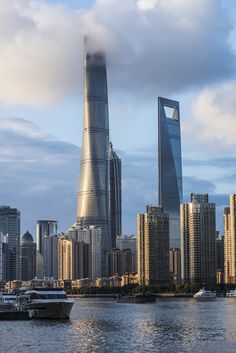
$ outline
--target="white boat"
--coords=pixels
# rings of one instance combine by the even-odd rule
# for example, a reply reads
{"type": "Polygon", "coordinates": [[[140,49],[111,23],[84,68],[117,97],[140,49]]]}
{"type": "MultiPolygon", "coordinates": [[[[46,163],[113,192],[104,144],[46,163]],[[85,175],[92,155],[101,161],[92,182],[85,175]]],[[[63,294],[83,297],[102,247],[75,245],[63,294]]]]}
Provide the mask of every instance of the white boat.
{"type": "Polygon", "coordinates": [[[198,291],[200,292],[198,292],[193,295],[193,298],[200,300],[213,299],[217,298],[216,297],[216,293],[209,290],[207,290],[204,288],[203,288],[198,291]]]}
{"type": "Polygon", "coordinates": [[[236,289],[232,290],[230,290],[227,294],[226,292],[226,297],[229,298],[236,298],[236,289]]]}
{"type": "Polygon", "coordinates": [[[18,301],[19,308],[23,310],[28,310],[31,312],[32,318],[41,319],[69,319],[70,314],[74,301],[67,298],[67,295],[64,289],[58,288],[36,288],[26,291],[24,294],[19,296],[18,301]]]}
{"type": "Polygon", "coordinates": [[[16,301],[17,296],[15,294],[5,293],[1,293],[0,296],[1,302],[14,304],[16,301]]]}

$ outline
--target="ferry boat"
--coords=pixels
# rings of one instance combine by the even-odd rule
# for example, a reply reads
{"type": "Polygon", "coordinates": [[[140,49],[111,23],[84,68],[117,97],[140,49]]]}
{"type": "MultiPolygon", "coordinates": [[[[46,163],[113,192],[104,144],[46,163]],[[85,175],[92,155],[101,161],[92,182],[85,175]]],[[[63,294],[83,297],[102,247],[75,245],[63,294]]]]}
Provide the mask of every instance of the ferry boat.
{"type": "Polygon", "coordinates": [[[28,290],[23,294],[18,297],[17,304],[21,310],[28,310],[31,312],[32,318],[39,319],[69,319],[71,310],[74,303],[73,299],[68,299],[66,293],[64,289],[58,288],[45,288],[36,288],[28,290]]]}
{"type": "Polygon", "coordinates": [[[236,289],[232,290],[230,290],[227,294],[226,292],[226,297],[229,298],[236,298],[236,289]]]}
{"type": "Polygon", "coordinates": [[[200,292],[195,293],[193,296],[193,298],[200,300],[211,300],[216,298],[216,293],[209,290],[207,290],[204,288],[203,288],[198,291],[200,292]]]}

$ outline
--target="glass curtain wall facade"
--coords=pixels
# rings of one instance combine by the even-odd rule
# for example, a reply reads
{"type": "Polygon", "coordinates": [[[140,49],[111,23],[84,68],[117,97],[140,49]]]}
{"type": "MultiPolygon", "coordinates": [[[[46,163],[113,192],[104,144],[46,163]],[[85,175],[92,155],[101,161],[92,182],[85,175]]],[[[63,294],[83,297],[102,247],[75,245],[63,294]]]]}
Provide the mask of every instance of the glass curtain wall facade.
{"type": "Polygon", "coordinates": [[[179,248],[180,244],[180,205],[182,202],[182,170],[181,147],[180,121],[179,106],[179,102],[164,98],[158,96],[158,191],[159,205],[163,207],[164,211],[169,214],[170,240],[170,248],[179,248]]]}
{"type": "Polygon", "coordinates": [[[95,226],[101,228],[101,272],[102,276],[107,276],[107,267],[106,254],[111,248],[110,224],[109,213],[109,127],[108,104],[107,81],[105,55],[101,52],[90,52],[87,48],[87,43],[85,43],[84,90],[84,115],[83,130],[82,153],[80,167],[80,174],[78,198],[77,213],[77,227],[95,226]]]}
{"type": "Polygon", "coordinates": [[[121,160],[113,149],[112,142],[109,147],[110,161],[110,216],[111,230],[111,234],[112,248],[116,247],[116,237],[122,234],[122,215],[121,206],[122,208],[121,201],[121,160]]]}
{"type": "Polygon", "coordinates": [[[0,233],[6,237],[8,245],[8,262],[7,266],[8,270],[7,280],[12,280],[19,279],[20,275],[20,212],[16,208],[12,208],[8,206],[0,206],[0,233]]]}

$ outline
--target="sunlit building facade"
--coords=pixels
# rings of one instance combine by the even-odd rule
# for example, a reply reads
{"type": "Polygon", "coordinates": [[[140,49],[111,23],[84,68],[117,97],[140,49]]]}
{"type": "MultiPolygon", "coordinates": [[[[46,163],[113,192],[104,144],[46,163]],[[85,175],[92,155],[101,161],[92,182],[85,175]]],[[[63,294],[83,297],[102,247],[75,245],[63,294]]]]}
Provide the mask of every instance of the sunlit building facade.
{"type": "Polygon", "coordinates": [[[181,279],[183,283],[216,283],[216,237],[215,214],[215,203],[208,203],[208,194],[191,194],[191,202],[186,204],[182,204],[180,210],[181,234],[181,279]]]}
{"type": "Polygon", "coordinates": [[[147,210],[146,213],[138,215],[137,220],[138,235],[137,239],[138,247],[138,276],[140,285],[146,285],[167,284],[169,281],[169,218],[168,214],[164,213],[162,207],[147,206],[147,210]]]}
{"type": "Polygon", "coordinates": [[[99,236],[95,235],[94,244],[96,243],[101,252],[97,251],[100,255],[99,261],[101,262],[98,267],[98,273],[107,276],[107,253],[111,248],[109,201],[109,127],[108,104],[106,65],[104,53],[91,51],[89,49],[89,40],[85,44],[84,67],[84,111],[83,132],[82,151],[80,167],[80,173],[76,222],[78,227],[84,227],[95,226],[100,228],[99,236]]]}
{"type": "Polygon", "coordinates": [[[236,194],[230,194],[230,207],[224,208],[224,279],[225,283],[229,283],[236,284],[236,194]]]}

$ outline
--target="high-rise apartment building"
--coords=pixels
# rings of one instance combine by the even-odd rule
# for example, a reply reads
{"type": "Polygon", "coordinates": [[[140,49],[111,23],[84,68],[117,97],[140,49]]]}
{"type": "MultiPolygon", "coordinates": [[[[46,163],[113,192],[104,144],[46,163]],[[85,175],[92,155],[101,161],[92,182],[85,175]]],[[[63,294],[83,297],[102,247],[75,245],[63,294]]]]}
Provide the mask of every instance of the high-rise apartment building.
{"type": "Polygon", "coordinates": [[[20,279],[24,281],[33,280],[36,275],[36,243],[34,243],[32,235],[27,231],[23,236],[21,241],[20,248],[20,279]]]}
{"type": "Polygon", "coordinates": [[[8,269],[7,280],[12,280],[19,279],[20,273],[20,212],[16,208],[12,208],[9,206],[0,206],[0,233],[7,238],[8,250],[8,260],[7,267],[8,269]]]}
{"type": "Polygon", "coordinates": [[[236,194],[230,194],[230,207],[224,208],[224,279],[225,283],[231,283],[236,284],[236,194]]]}
{"type": "Polygon", "coordinates": [[[181,146],[180,123],[179,102],[160,97],[158,99],[158,177],[159,203],[163,208],[165,212],[169,214],[170,240],[170,248],[178,248],[180,243],[180,205],[182,202],[182,169],[181,146]]]}
{"type": "Polygon", "coordinates": [[[68,238],[64,236],[60,236],[59,238],[58,236],[58,279],[61,280],[70,280],[74,279],[73,266],[74,255],[73,251],[74,249],[73,244],[73,240],[68,238]]]}
{"type": "Polygon", "coordinates": [[[116,247],[116,237],[122,234],[122,205],[121,194],[122,196],[121,189],[121,160],[113,149],[112,143],[110,143],[109,148],[109,153],[110,175],[110,214],[111,234],[112,248],[116,247]]]}
{"type": "Polygon", "coordinates": [[[89,278],[90,274],[90,248],[90,244],[83,241],[78,241],[74,242],[74,248],[75,246],[73,263],[74,275],[75,279],[84,279],[89,278]]]}
{"type": "Polygon", "coordinates": [[[208,203],[208,194],[191,194],[191,202],[186,204],[182,204],[180,210],[181,234],[181,277],[183,283],[189,282],[196,283],[215,283],[216,279],[216,239],[215,216],[215,203],[208,203]]]}
{"type": "Polygon", "coordinates": [[[96,238],[96,242],[100,238],[101,244],[97,245],[102,249],[100,258],[101,264],[97,267],[102,270],[97,271],[103,276],[107,276],[107,253],[111,248],[111,244],[109,210],[109,128],[108,105],[107,80],[105,56],[103,52],[94,52],[87,47],[91,44],[87,40],[85,44],[84,73],[84,113],[83,132],[82,151],[80,167],[79,192],[78,193],[77,219],[76,223],[80,227],[85,227],[94,226],[100,228],[100,236],[96,238]]]}
{"type": "Polygon", "coordinates": [[[143,214],[139,214],[137,218],[138,232],[138,237],[137,241],[138,245],[138,269],[139,283],[143,285],[167,284],[169,280],[169,218],[168,214],[164,213],[162,207],[147,206],[147,211],[143,214]]]}

